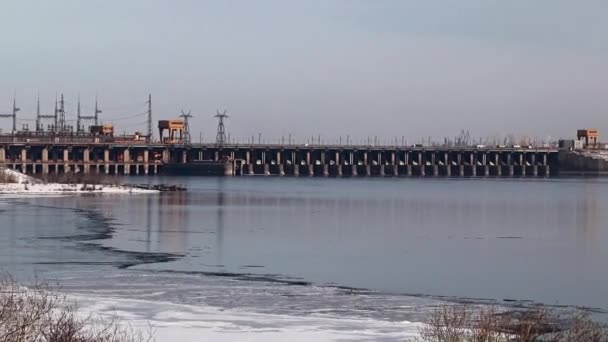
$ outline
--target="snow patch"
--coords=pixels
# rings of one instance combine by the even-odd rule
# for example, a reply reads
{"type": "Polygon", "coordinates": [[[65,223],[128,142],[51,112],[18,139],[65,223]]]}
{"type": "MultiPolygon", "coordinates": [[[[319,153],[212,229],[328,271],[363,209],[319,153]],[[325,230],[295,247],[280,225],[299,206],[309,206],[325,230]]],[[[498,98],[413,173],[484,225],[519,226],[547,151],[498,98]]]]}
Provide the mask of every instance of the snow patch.
{"type": "Polygon", "coordinates": [[[16,180],[17,183],[22,184],[26,183],[33,184],[43,183],[42,181],[36,178],[28,176],[20,172],[6,168],[0,168],[0,173],[2,173],[5,175],[12,177],[16,180]]]}
{"type": "Polygon", "coordinates": [[[83,193],[109,193],[114,194],[137,193],[158,193],[158,190],[141,189],[127,186],[92,184],[73,184],[45,183],[39,179],[28,176],[20,172],[4,168],[0,168],[0,172],[12,177],[18,182],[16,183],[0,183],[0,194],[60,194],[83,193]]]}
{"type": "Polygon", "coordinates": [[[0,184],[0,194],[59,194],[82,193],[110,193],[114,194],[137,193],[158,193],[158,190],[153,190],[141,189],[123,186],[105,185],[75,184],[66,184],[51,183],[47,184],[0,184]]]}

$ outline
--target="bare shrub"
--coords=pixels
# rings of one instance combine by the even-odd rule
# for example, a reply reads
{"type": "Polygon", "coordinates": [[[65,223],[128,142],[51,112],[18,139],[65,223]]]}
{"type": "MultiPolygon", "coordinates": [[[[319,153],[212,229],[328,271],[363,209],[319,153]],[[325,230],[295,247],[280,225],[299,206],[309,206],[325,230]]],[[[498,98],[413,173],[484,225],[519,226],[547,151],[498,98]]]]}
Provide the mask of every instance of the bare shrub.
{"type": "Polygon", "coordinates": [[[143,334],[122,325],[117,321],[94,321],[91,316],[85,317],[79,313],[77,307],[66,300],[65,296],[44,285],[37,285],[26,288],[20,286],[9,277],[5,277],[0,280],[0,341],[7,342],[134,342],[146,342],[152,340],[150,333],[147,337],[143,334]]]}
{"type": "Polygon", "coordinates": [[[444,305],[432,311],[426,325],[420,329],[420,341],[427,342],[521,342],[608,342],[608,326],[604,323],[594,321],[589,314],[582,312],[562,316],[544,307],[539,307],[526,310],[510,311],[498,311],[494,308],[474,308],[463,305],[444,305]]]}
{"type": "Polygon", "coordinates": [[[470,313],[468,309],[464,306],[454,305],[445,305],[435,309],[431,315],[428,324],[420,330],[422,341],[455,342],[465,341],[468,334],[466,330],[466,326],[470,319],[469,315],[470,313]]]}
{"type": "Polygon", "coordinates": [[[561,342],[561,341],[578,342],[608,342],[608,328],[605,324],[592,320],[589,314],[590,313],[582,312],[574,314],[572,326],[560,332],[556,333],[552,341],[561,342]]]}
{"type": "Polygon", "coordinates": [[[509,320],[505,322],[503,329],[518,337],[517,341],[524,342],[534,342],[539,340],[539,338],[548,334],[555,332],[558,327],[551,323],[549,316],[551,314],[544,308],[536,308],[530,310],[517,312],[511,315],[509,320]]]}
{"type": "Polygon", "coordinates": [[[471,339],[469,340],[476,342],[496,342],[505,341],[506,335],[501,329],[505,324],[508,319],[493,307],[483,308],[476,311],[472,314],[473,320],[469,327],[471,339]]]}

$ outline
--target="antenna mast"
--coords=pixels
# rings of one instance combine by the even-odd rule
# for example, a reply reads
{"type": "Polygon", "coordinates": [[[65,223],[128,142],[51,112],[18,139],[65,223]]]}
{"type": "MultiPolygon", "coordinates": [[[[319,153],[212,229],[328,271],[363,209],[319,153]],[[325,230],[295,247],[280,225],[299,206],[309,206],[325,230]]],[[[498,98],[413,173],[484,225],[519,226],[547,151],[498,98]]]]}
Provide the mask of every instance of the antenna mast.
{"type": "Polygon", "coordinates": [[[216,144],[221,145],[225,144],[226,142],[226,138],[224,120],[226,118],[228,118],[227,112],[225,109],[221,114],[218,109],[218,111],[216,111],[216,115],[214,117],[218,118],[218,125],[216,139],[216,144]]]}
{"type": "Polygon", "coordinates": [[[179,116],[184,118],[184,135],[183,140],[185,144],[190,144],[191,140],[191,137],[189,127],[189,120],[192,116],[191,114],[191,110],[189,110],[186,114],[182,109],[181,113],[183,114],[179,116]]]}

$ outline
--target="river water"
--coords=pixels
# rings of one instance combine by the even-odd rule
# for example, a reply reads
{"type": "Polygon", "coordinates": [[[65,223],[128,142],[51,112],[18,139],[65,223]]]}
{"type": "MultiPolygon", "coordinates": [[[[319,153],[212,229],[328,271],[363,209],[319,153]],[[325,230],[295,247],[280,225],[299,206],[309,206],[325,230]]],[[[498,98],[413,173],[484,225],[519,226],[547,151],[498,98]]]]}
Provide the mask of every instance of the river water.
{"type": "MultiPolygon", "coordinates": [[[[131,299],[141,303],[121,310],[148,319],[179,321],[182,316],[166,315],[166,308],[153,311],[150,302],[184,306],[171,312],[190,311],[202,307],[220,312],[247,312],[253,315],[279,315],[283,318],[315,319],[315,330],[351,331],[364,325],[366,332],[358,331],[371,339],[403,339],[404,322],[419,322],[431,308],[444,300],[506,306],[522,306],[538,303],[570,307],[584,307],[601,315],[608,309],[608,247],[608,179],[338,179],[246,177],[240,178],[168,178],[132,178],[129,182],[148,181],[186,185],[188,192],[147,195],[76,195],[36,197],[0,195],[0,260],[3,270],[23,280],[39,278],[58,282],[66,291],[86,298],[113,299],[114,307],[131,299]]],[[[284,321],[270,323],[268,317],[244,323],[243,317],[232,318],[232,328],[244,324],[249,329],[277,329],[290,325],[284,321]]]]}

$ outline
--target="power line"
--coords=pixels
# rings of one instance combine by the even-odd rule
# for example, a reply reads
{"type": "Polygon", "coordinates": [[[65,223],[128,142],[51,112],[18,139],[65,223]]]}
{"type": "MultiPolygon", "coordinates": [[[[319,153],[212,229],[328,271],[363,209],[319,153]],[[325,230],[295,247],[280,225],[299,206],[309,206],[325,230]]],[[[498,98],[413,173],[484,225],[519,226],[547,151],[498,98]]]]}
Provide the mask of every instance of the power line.
{"type": "MultiPolygon", "coordinates": [[[[149,113],[147,112],[141,112],[143,113],[132,114],[134,115],[125,116],[113,119],[111,120],[114,121],[120,121],[127,120],[140,117],[146,116],[149,113]]],[[[146,120],[146,124],[148,121],[149,120],[146,120]]]]}

